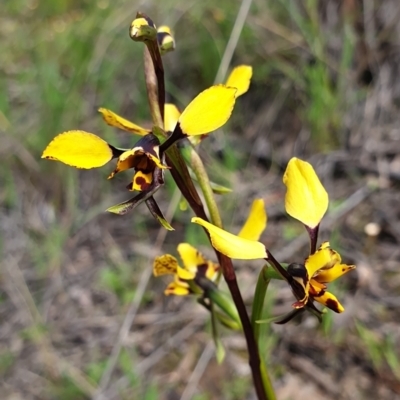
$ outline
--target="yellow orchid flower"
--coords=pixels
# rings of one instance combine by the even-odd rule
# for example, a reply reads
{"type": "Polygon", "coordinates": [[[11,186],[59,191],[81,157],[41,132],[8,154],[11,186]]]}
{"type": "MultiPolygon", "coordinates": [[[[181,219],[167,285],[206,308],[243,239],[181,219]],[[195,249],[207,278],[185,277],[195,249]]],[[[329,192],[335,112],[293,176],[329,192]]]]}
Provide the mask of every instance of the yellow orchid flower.
{"type": "Polygon", "coordinates": [[[202,277],[211,281],[215,280],[218,274],[219,265],[207,260],[193,247],[187,243],[180,243],[177,249],[183,263],[183,267],[180,266],[176,258],[169,254],[164,255],[156,258],[153,265],[153,273],[156,277],[169,274],[174,275],[174,281],[168,285],[164,293],[168,296],[172,294],[182,296],[194,293],[201,294],[202,290],[198,285],[197,280],[202,277]]]}
{"type": "Polygon", "coordinates": [[[230,233],[198,217],[193,217],[191,221],[204,227],[209,233],[213,247],[222,253],[233,259],[261,259],[267,257],[266,249],[264,245],[258,241],[267,224],[267,216],[263,199],[256,199],[253,203],[248,217],[241,231],[236,235],[230,233]]]}
{"type": "MultiPolygon", "coordinates": [[[[135,169],[134,176],[131,183],[126,187],[130,190],[135,190],[142,193],[125,202],[109,208],[107,211],[121,215],[125,214],[142,202],[146,203],[153,216],[168,229],[172,229],[166,221],[152,196],[164,183],[163,170],[170,168],[163,163],[165,151],[178,140],[189,135],[200,135],[217,129],[228,121],[234,106],[236,89],[217,84],[202,92],[193,100],[179,117],[172,134],[161,146],[158,138],[150,131],[135,124],[107,109],[103,108],[98,109],[104,120],[108,125],[143,136],[131,149],[119,149],[106,142],[95,134],[79,130],[68,131],[60,134],[51,141],[42,154],[42,158],[59,161],[71,166],[78,168],[88,169],[100,167],[117,157],[117,166],[109,176],[109,180],[117,173],[129,169],[135,169]]],[[[166,128],[172,124],[168,117],[165,122],[166,128]]]]}
{"type": "MultiPolygon", "coordinates": [[[[234,68],[228,78],[224,86],[226,87],[235,88],[237,92],[234,92],[235,99],[247,92],[249,88],[252,75],[252,67],[247,65],[241,65],[234,68]]],[[[165,131],[173,132],[175,129],[180,119],[181,114],[178,109],[175,105],[170,103],[166,103],[164,108],[165,118],[165,131]]],[[[192,137],[193,133],[189,138],[194,145],[198,144],[201,140],[201,137],[193,136],[192,137]]],[[[202,135],[197,133],[196,135],[202,135]]],[[[218,103],[216,106],[219,107],[218,103]]],[[[218,112],[218,109],[215,110],[218,112]]]]}
{"type": "MultiPolygon", "coordinates": [[[[167,287],[165,294],[185,295],[191,293],[198,293],[198,288],[192,283],[199,274],[212,281],[216,278],[219,267],[211,262],[205,260],[203,256],[194,248],[186,243],[178,245],[178,251],[185,267],[181,268],[175,258],[169,254],[156,258],[153,269],[154,275],[158,276],[172,273],[175,277],[174,281],[167,287]]],[[[256,199],[253,203],[248,217],[239,233],[241,240],[257,240],[265,229],[267,222],[267,216],[265,210],[263,199],[256,199]]]]}
{"type": "MultiPolygon", "coordinates": [[[[328,196],[311,165],[294,157],[289,162],[284,177],[284,182],[287,187],[287,191],[285,204],[287,211],[290,215],[304,223],[310,236],[311,246],[310,254],[303,264],[294,263],[289,265],[287,269],[283,268],[264,245],[258,241],[262,231],[257,235],[245,234],[234,235],[197,217],[192,218],[192,222],[203,226],[209,234],[213,247],[220,252],[233,259],[265,259],[290,285],[297,300],[293,305],[294,308],[300,310],[306,307],[320,313],[313,304],[314,300],[339,313],[344,311],[343,307],[335,296],[326,290],[327,284],[354,269],[354,265],[342,264],[340,255],[330,248],[329,242],[324,242],[317,251],[316,245],[319,224],[328,206],[328,196]]],[[[249,228],[260,219],[254,216],[253,221],[248,223],[249,228]]],[[[290,319],[297,314],[291,313],[290,319]]]]}
{"type": "Polygon", "coordinates": [[[342,264],[340,255],[330,247],[329,242],[324,242],[317,251],[306,259],[304,264],[290,264],[287,271],[294,277],[294,279],[302,285],[304,289],[304,297],[300,299],[294,304],[294,308],[300,309],[306,306],[309,300],[314,300],[324,305],[335,312],[340,313],[344,311],[344,308],[335,296],[331,293],[327,291],[327,283],[334,281],[351,270],[355,269],[355,265],[342,264]]]}

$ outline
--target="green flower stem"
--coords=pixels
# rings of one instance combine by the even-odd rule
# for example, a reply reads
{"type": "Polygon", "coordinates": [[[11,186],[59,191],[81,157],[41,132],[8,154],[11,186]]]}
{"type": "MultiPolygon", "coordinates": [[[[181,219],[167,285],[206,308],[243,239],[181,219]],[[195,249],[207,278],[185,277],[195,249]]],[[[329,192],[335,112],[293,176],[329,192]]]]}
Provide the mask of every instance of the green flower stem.
{"type": "Polygon", "coordinates": [[[190,151],[190,157],[192,169],[197,179],[204,196],[205,201],[210,214],[211,221],[216,227],[222,228],[222,222],[218,208],[217,204],[216,204],[213,192],[207,172],[201,159],[197,152],[192,148],[187,147],[185,151],[190,151]]]}
{"type": "Polygon", "coordinates": [[[261,319],[265,297],[268,286],[271,279],[267,273],[269,269],[268,266],[264,265],[259,274],[254,294],[252,309],[251,319],[251,323],[253,328],[254,335],[257,342],[259,342],[260,326],[261,325],[256,322],[261,319]]]}
{"type": "Polygon", "coordinates": [[[268,372],[265,362],[263,358],[261,358],[261,374],[265,390],[267,394],[268,399],[271,400],[276,400],[276,395],[269,375],[268,372]]]}
{"type": "Polygon", "coordinates": [[[218,364],[222,363],[225,357],[226,352],[219,335],[218,328],[217,320],[217,316],[214,307],[214,305],[211,301],[210,308],[211,314],[212,336],[215,344],[216,350],[216,356],[218,364]]]}
{"type": "MultiPolygon", "coordinates": [[[[265,297],[271,277],[269,272],[271,271],[282,279],[272,268],[268,268],[268,266],[264,265],[260,272],[257,282],[253,300],[252,312],[251,317],[251,322],[254,334],[255,340],[258,345],[261,325],[256,322],[261,319],[265,297]]],[[[263,358],[261,358],[261,372],[263,383],[269,399],[276,399],[275,393],[263,358]]]]}

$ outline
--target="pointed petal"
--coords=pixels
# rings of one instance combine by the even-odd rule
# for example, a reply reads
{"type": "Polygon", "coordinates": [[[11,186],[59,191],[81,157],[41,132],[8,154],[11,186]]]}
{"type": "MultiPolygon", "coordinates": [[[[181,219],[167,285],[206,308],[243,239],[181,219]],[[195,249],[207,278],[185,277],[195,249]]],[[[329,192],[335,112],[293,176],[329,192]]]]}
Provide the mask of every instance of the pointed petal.
{"type": "Polygon", "coordinates": [[[305,262],[305,266],[308,273],[309,279],[313,278],[315,274],[318,276],[321,271],[319,270],[331,270],[338,261],[337,257],[338,253],[328,247],[324,247],[326,248],[321,248],[307,258],[305,262]]]}
{"type": "Polygon", "coordinates": [[[173,231],[174,229],[168,222],[165,218],[158,205],[153,197],[149,197],[145,202],[149,210],[155,219],[166,229],[170,231],[173,231]]]}
{"type": "Polygon", "coordinates": [[[226,86],[233,87],[237,89],[236,98],[247,92],[249,88],[252,75],[252,67],[247,65],[242,65],[234,68],[228,78],[226,82],[226,86]]]}
{"type": "Polygon", "coordinates": [[[166,295],[173,295],[182,296],[189,295],[190,293],[190,289],[188,284],[184,282],[175,281],[175,282],[170,283],[163,293],[166,295]]]}
{"type": "Polygon", "coordinates": [[[130,132],[143,136],[151,132],[149,130],[141,127],[120,116],[108,109],[104,108],[100,108],[97,110],[101,113],[104,120],[108,125],[130,132]]]}
{"type": "Polygon", "coordinates": [[[196,273],[192,271],[190,271],[185,268],[178,266],[177,273],[178,278],[185,281],[193,280],[195,277],[196,273]]]}
{"type": "Polygon", "coordinates": [[[321,292],[321,295],[317,296],[313,296],[313,299],[329,308],[337,313],[342,313],[344,310],[344,308],[335,296],[329,292],[321,292]]]}
{"type": "Polygon", "coordinates": [[[329,269],[320,271],[319,273],[314,279],[318,281],[318,282],[327,283],[331,282],[337,279],[343,275],[355,269],[356,267],[355,265],[337,264],[336,265],[329,269]]]}
{"type": "Polygon", "coordinates": [[[177,272],[178,266],[178,262],[176,258],[169,254],[166,254],[159,257],[156,257],[153,264],[153,273],[155,277],[161,276],[163,275],[174,274],[177,272]]]}
{"type": "Polygon", "coordinates": [[[263,198],[254,200],[248,217],[243,227],[238,235],[239,237],[251,240],[259,240],[262,233],[265,229],[267,224],[267,215],[265,211],[265,207],[263,198]]]}
{"type": "Polygon", "coordinates": [[[165,132],[173,132],[175,128],[179,118],[181,114],[177,107],[174,104],[168,103],[165,104],[164,113],[164,128],[165,132]]]}
{"type": "MultiPolygon", "coordinates": [[[[145,191],[139,192],[139,194],[132,198],[126,201],[113,206],[107,209],[106,211],[116,214],[120,215],[124,215],[152,196],[162,185],[162,180],[159,179],[155,180],[153,176],[153,183],[151,188],[149,191],[145,191]]],[[[157,170],[160,171],[162,170],[157,170]]]]}
{"type": "Polygon", "coordinates": [[[116,174],[125,170],[133,168],[135,165],[135,157],[137,158],[138,156],[143,155],[143,152],[139,155],[136,149],[132,149],[123,152],[118,159],[116,167],[110,174],[107,179],[112,179],[115,175],[116,174]]]}
{"type": "Polygon", "coordinates": [[[276,324],[280,325],[285,324],[289,322],[295,317],[299,315],[305,311],[304,307],[303,309],[295,309],[290,312],[286,314],[281,316],[280,318],[273,321],[276,324]]]}
{"type": "Polygon", "coordinates": [[[189,271],[196,273],[198,266],[207,264],[207,262],[199,251],[188,243],[180,243],[177,248],[179,254],[183,262],[184,267],[189,271]]]}
{"type": "Polygon", "coordinates": [[[78,168],[88,169],[100,167],[104,165],[114,157],[113,147],[96,135],[84,131],[74,130],[62,133],[55,137],[49,144],[42,154],[42,158],[59,161],[71,166],[78,168]]]}
{"type": "Polygon", "coordinates": [[[230,258],[237,259],[258,259],[267,258],[265,246],[259,242],[242,238],[225,231],[197,217],[193,217],[191,221],[204,227],[209,233],[213,247],[230,258]]]}
{"type": "Polygon", "coordinates": [[[307,226],[311,228],[315,228],[319,224],[327,209],[329,201],[327,193],[315,172],[312,166],[308,163],[296,158],[292,158],[289,162],[283,178],[283,182],[287,187],[287,191],[285,199],[285,206],[287,213],[307,226]]]}
{"type": "Polygon", "coordinates": [[[183,133],[187,135],[199,135],[211,132],[219,128],[225,124],[231,115],[235,102],[236,89],[222,85],[217,85],[209,88],[201,93],[188,105],[179,118],[179,124],[183,133]]]}
{"type": "Polygon", "coordinates": [[[214,263],[210,261],[208,261],[207,265],[207,269],[205,274],[206,278],[212,281],[214,281],[215,280],[217,276],[217,272],[219,268],[219,265],[214,263]]]}

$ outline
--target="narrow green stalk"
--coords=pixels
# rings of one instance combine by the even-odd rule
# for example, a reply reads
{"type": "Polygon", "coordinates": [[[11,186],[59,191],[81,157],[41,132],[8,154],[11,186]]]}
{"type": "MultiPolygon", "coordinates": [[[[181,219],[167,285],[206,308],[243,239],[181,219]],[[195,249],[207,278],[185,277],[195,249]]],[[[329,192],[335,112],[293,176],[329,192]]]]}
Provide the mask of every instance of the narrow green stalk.
{"type": "Polygon", "coordinates": [[[210,218],[212,223],[216,226],[222,228],[222,222],[218,208],[214,196],[208,175],[201,159],[197,152],[192,148],[190,148],[190,156],[192,169],[195,174],[198,181],[200,187],[203,193],[206,204],[210,214],[210,218]]]}
{"type": "Polygon", "coordinates": [[[265,362],[263,358],[261,358],[261,373],[262,379],[266,393],[267,393],[267,398],[270,400],[276,400],[276,396],[275,391],[272,384],[265,362]]]}
{"type": "MultiPolygon", "coordinates": [[[[257,282],[253,300],[252,312],[251,317],[251,323],[253,330],[255,339],[257,344],[259,343],[260,329],[260,324],[256,323],[261,319],[266,292],[271,278],[269,275],[270,270],[274,271],[266,265],[264,265],[260,272],[257,282]]],[[[272,383],[267,370],[264,359],[260,356],[261,368],[261,374],[265,390],[266,390],[269,399],[276,399],[275,393],[273,388],[272,383]]]]}
{"type": "MultiPolygon", "coordinates": [[[[206,288],[200,281],[198,285],[205,289],[206,296],[209,298],[234,321],[238,324],[241,324],[237,309],[232,302],[232,301],[227,294],[217,289],[215,285],[212,286],[208,284],[206,288]]],[[[204,278],[201,279],[206,285],[208,280],[204,278]]]]}
{"type": "Polygon", "coordinates": [[[267,276],[268,266],[264,265],[259,274],[254,294],[252,309],[251,319],[251,323],[253,328],[254,335],[258,344],[259,339],[260,329],[260,325],[256,322],[261,319],[266,292],[268,288],[269,283],[271,279],[267,276]]]}

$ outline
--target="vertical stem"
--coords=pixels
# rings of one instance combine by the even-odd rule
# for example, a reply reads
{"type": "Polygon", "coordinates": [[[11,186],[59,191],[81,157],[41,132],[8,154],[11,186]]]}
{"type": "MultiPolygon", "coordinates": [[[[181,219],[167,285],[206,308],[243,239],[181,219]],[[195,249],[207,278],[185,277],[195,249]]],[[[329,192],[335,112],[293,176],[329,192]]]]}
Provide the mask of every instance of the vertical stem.
{"type": "Polygon", "coordinates": [[[315,228],[311,228],[307,226],[305,226],[310,238],[310,254],[314,254],[316,251],[317,243],[319,228],[320,225],[317,225],[315,228]]]}
{"type": "MultiPolygon", "coordinates": [[[[261,363],[258,346],[256,342],[250,320],[242,297],[237,282],[236,275],[234,271],[231,259],[220,253],[216,252],[223,271],[223,274],[239,314],[245,336],[249,355],[249,363],[252,373],[253,381],[256,393],[259,400],[272,400],[276,397],[267,396],[267,389],[262,374],[261,367],[261,363]]],[[[271,395],[270,390],[268,394],[271,395]]]]}
{"type": "Polygon", "coordinates": [[[199,184],[202,190],[207,207],[210,214],[211,222],[218,227],[222,228],[222,222],[218,208],[212,190],[208,176],[203,163],[200,157],[196,151],[192,147],[190,150],[190,154],[192,169],[195,174],[199,184]]]}
{"type": "Polygon", "coordinates": [[[159,100],[159,85],[158,78],[156,74],[155,68],[152,57],[149,50],[147,46],[145,46],[144,51],[144,61],[145,79],[147,92],[153,123],[157,126],[163,129],[164,128],[163,117],[163,113],[161,112],[159,100]]]}
{"type": "MultiPolygon", "coordinates": [[[[243,328],[247,344],[249,356],[249,363],[252,373],[255,389],[259,400],[274,400],[274,396],[270,397],[270,391],[267,392],[265,377],[266,370],[262,366],[257,345],[249,317],[237,283],[236,276],[231,259],[216,251],[216,253],[222,268],[224,276],[238,312],[243,328]]],[[[153,42],[147,43],[144,55],[146,84],[153,122],[162,129],[164,125],[163,119],[165,98],[164,73],[161,57],[159,51],[158,44],[153,42]]],[[[202,202],[197,200],[188,187],[187,183],[176,169],[172,168],[171,173],[178,187],[197,216],[208,221],[202,202]]],[[[216,222],[222,225],[219,215],[217,206],[214,201],[213,208],[214,218],[216,218],[216,222]]],[[[204,180],[204,184],[211,190],[207,175],[205,174],[206,178],[200,177],[204,180]]],[[[167,162],[170,166],[170,161],[167,153],[167,162]]]]}
{"type": "Polygon", "coordinates": [[[258,344],[260,329],[260,324],[257,323],[258,320],[260,320],[263,308],[266,293],[269,283],[271,279],[267,276],[266,272],[268,267],[264,265],[259,274],[254,295],[252,308],[251,321],[256,341],[258,344]]]}

